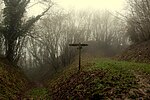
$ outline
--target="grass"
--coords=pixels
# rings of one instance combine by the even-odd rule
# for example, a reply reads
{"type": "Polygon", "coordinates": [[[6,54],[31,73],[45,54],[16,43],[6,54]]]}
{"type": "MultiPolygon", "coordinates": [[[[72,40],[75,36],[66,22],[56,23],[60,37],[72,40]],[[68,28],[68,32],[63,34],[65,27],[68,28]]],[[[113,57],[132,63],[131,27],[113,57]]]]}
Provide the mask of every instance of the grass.
{"type": "MultiPolygon", "coordinates": [[[[138,63],[122,61],[118,61],[109,59],[101,58],[91,58],[91,60],[88,56],[88,59],[83,59],[82,64],[81,72],[79,74],[78,71],[77,63],[72,64],[61,72],[57,73],[55,77],[46,83],[48,88],[43,87],[39,87],[33,88],[25,93],[25,98],[27,98],[39,100],[48,100],[52,99],[55,100],[88,99],[93,99],[97,98],[102,99],[138,99],[142,97],[144,99],[150,99],[150,76],[150,64],[142,63],[138,63]]],[[[0,92],[0,99],[9,98],[17,99],[16,95],[18,96],[20,93],[20,91],[24,92],[23,91],[26,87],[26,82],[24,78],[20,76],[20,74],[13,70],[11,71],[6,70],[4,66],[0,64],[0,77],[1,81],[0,88],[2,88],[0,92]],[[13,74],[8,74],[11,73],[13,74]]],[[[22,100],[26,100],[28,99],[24,99],[22,100]]]]}
{"type": "Polygon", "coordinates": [[[150,64],[142,63],[129,62],[125,61],[117,61],[109,59],[99,59],[95,60],[95,66],[92,66],[93,70],[96,69],[109,69],[113,70],[126,71],[126,72],[129,71],[129,72],[134,71],[138,71],[148,74],[150,74],[150,64]]]}
{"type": "Polygon", "coordinates": [[[117,61],[109,59],[99,58],[100,59],[96,59],[89,61],[84,61],[82,64],[82,70],[80,73],[76,73],[74,70],[76,66],[71,66],[71,68],[67,69],[62,73],[58,76],[49,82],[49,88],[53,95],[54,100],[55,99],[71,99],[69,98],[75,99],[92,98],[96,95],[102,97],[106,99],[111,99],[118,98],[125,99],[127,98],[132,99],[136,99],[142,97],[145,99],[150,99],[150,97],[147,96],[150,95],[149,91],[144,94],[142,94],[143,91],[138,89],[142,87],[141,86],[138,81],[140,80],[136,77],[138,73],[142,74],[144,77],[148,77],[150,74],[150,65],[148,64],[142,63],[138,63],[122,61],[117,61]],[[62,75],[66,75],[64,76],[62,78],[62,75]]]}
{"type": "Polygon", "coordinates": [[[33,99],[38,100],[50,100],[49,94],[47,89],[43,87],[36,87],[38,88],[34,88],[28,91],[25,95],[25,97],[24,100],[26,100],[25,98],[28,98],[27,100],[30,98],[31,99],[35,100],[33,99]]]}

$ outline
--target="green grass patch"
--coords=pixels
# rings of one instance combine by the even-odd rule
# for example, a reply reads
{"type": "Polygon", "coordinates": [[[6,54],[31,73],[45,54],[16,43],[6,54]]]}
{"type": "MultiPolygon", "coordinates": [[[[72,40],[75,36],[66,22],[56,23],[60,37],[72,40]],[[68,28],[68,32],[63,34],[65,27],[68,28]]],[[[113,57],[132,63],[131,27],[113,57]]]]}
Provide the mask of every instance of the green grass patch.
{"type": "Polygon", "coordinates": [[[95,65],[88,68],[85,70],[90,70],[103,69],[116,70],[124,72],[138,71],[148,74],[150,74],[150,64],[142,63],[129,62],[125,61],[119,61],[108,59],[97,59],[94,61],[95,65]]]}
{"type": "Polygon", "coordinates": [[[150,65],[148,64],[142,63],[138,63],[122,61],[117,61],[109,59],[102,59],[98,58],[100,59],[96,59],[86,62],[85,61],[82,65],[82,71],[79,73],[72,73],[76,71],[72,70],[67,70],[67,69],[64,71],[67,78],[62,78],[61,75],[65,74],[63,73],[59,75],[57,81],[52,80],[49,87],[50,90],[52,95],[52,98],[57,99],[78,99],[93,98],[95,95],[105,99],[111,99],[118,98],[123,99],[127,98],[132,99],[136,99],[141,97],[145,97],[138,92],[139,85],[136,78],[135,73],[139,72],[143,74],[148,75],[150,74],[150,65]],[[64,80],[60,82],[59,79],[64,80]],[[136,91],[131,91],[133,90],[138,90],[136,91]]]}
{"type": "Polygon", "coordinates": [[[37,88],[34,88],[30,90],[25,94],[25,98],[29,98],[32,99],[30,98],[39,100],[41,99],[42,100],[50,100],[49,97],[50,99],[48,91],[46,88],[41,88],[43,87],[39,88],[41,87],[37,88]]]}

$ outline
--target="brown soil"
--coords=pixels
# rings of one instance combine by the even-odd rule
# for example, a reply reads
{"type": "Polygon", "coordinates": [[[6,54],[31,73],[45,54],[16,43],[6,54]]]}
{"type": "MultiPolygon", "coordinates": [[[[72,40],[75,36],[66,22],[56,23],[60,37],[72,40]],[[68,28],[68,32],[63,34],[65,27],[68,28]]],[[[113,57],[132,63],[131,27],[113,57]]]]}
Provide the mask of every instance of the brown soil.
{"type": "Polygon", "coordinates": [[[132,61],[146,63],[150,63],[150,41],[145,41],[145,42],[134,44],[132,45],[124,51],[121,55],[117,56],[118,61],[119,60],[132,61]]]}

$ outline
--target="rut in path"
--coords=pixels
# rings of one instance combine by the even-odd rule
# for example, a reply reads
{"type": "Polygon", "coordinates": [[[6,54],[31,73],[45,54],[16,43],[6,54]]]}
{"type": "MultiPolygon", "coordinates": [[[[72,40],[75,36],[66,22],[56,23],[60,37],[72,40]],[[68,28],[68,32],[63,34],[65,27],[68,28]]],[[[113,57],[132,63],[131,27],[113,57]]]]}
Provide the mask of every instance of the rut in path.
{"type": "Polygon", "coordinates": [[[22,100],[50,100],[49,91],[48,90],[42,83],[38,82],[32,82],[31,87],[32,88],[25,92],[25,93],[22,98],[22,100]]]}

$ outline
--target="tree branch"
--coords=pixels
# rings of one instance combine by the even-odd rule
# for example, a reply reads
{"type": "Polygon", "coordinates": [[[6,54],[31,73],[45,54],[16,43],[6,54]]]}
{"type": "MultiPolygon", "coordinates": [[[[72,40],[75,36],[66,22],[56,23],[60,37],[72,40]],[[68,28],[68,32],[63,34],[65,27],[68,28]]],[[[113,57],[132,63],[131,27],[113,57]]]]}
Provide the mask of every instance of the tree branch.
{"type": "Polygon", "coordinates": [[[43,12],[39,15],[36,16],[36,17],[29,20],[24,24],[21,31],[23,31],[20,33],[23,33],[24,36],[30,28],[31,28],[33,24],[37,21],[43,16],[44,16],[47,11],[48,13],[48,11],[53,5],[54,4],[51,5],[43,12]]]}

